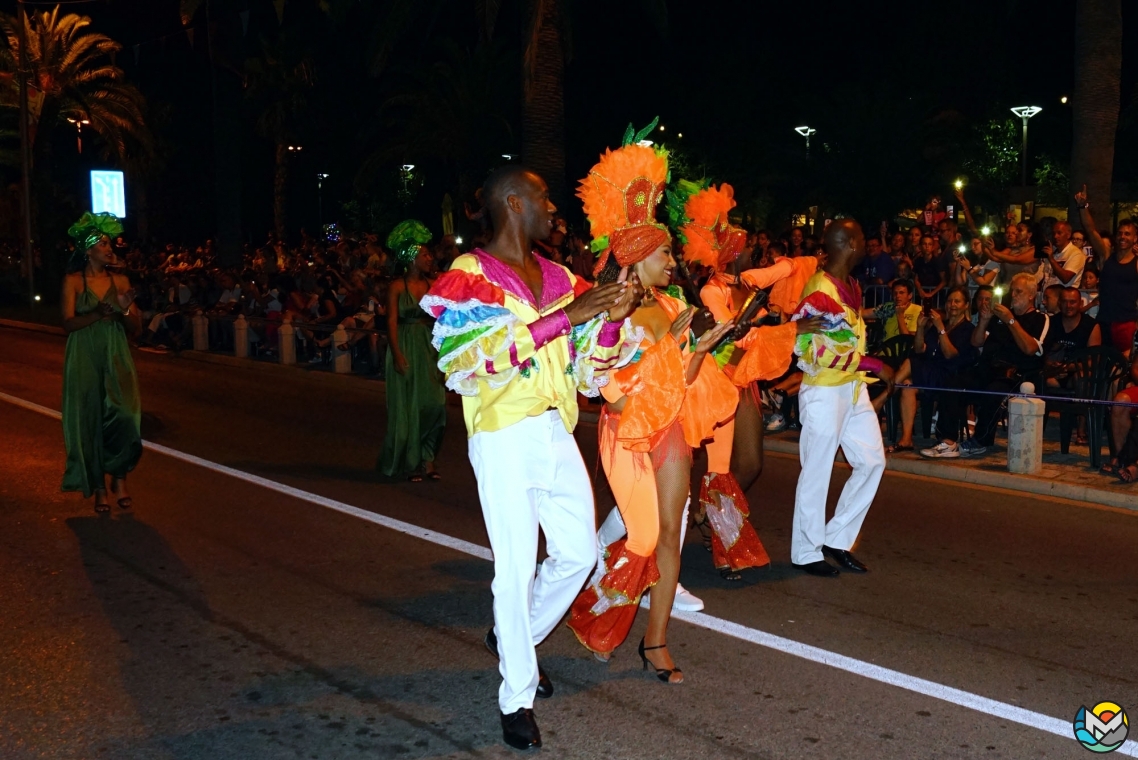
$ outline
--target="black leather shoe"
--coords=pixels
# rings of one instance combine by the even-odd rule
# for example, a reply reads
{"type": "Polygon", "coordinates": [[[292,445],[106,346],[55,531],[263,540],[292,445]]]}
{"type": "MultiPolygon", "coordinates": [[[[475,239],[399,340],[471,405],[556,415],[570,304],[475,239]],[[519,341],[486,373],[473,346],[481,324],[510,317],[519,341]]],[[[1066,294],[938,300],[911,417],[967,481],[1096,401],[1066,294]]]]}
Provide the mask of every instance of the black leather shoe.
{"type": "Polygon", "coordinates": [[[532,709],[522,708],[511,714],[501,714],[501,720],[504,741],[511,747],[521,750],[542,747],[542,742],[539,730],[532,709]]]}
{"type": "Polygon", "coordinates": [[[814,576],[831,578],[840,576],[840,571],[836,568],[828,563],[824,560],[817,561],[801,565],[791,563],[794,567],[814,576]]]}
{"type": "MultiPolygon", "coordinates": [[[[538,669],[539,679],[536,691],[536,697],[545,699],[550,698],[554,692],[554,687],[548,676],[539,664],[538,669]]],[[[496,637],[492,627],[487,633],[484,639],[484,644],[489,652],[496,658],[499,658],[498,645],[496,637]]]]}
{"type": "Polygon", "coordinates": [[[845,550],[836,549],[823,545],[822,550],[823,554],[836,562],[844,570],[857,573],[864,573],[868,572],[868,568],[853,556],[849,551],[845,550]]]}

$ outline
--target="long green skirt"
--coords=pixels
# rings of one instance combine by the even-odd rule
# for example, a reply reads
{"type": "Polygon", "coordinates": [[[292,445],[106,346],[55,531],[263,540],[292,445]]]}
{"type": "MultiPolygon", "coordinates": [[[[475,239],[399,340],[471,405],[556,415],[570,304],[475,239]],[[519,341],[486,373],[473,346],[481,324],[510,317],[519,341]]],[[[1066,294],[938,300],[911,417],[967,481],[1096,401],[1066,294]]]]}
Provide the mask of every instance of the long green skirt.
{"type": "MultiPolygon", "coordinates": [[[[122,478],[137,465],[142,453],[140,397],[137,376],[124,329],[119,321],[100,321],[69,334],[66,344],[63,377],[62,423],[67,456],[62,488],[64,492],[79,491],[87,499],[98,489],[105,488],[105,474],[122,478]]],[[[76,315],[86,314],[98,307],[99,299],[88,289],[76,301],[76,315]]],[[[104,299],[110,298],[114,306],[113,286],[104,299]]]]}
{"type": "Polygon", "coordinates": [[[418,310],[406,292],[401,294],[398,333],[399,346],[409,365],[405,375],[395,370],[394,353],[388,348],[386,359],[386,376],[387,429],[383,448],[375,469],[388,478],[403,478],[421,469],[426,462],[433,462],[440,448],[446,422],[445,389],[441,374],[437,367],[437,353],[431,345],[429,328],[411,314],[404,316],[405,299],[418,310]]]}

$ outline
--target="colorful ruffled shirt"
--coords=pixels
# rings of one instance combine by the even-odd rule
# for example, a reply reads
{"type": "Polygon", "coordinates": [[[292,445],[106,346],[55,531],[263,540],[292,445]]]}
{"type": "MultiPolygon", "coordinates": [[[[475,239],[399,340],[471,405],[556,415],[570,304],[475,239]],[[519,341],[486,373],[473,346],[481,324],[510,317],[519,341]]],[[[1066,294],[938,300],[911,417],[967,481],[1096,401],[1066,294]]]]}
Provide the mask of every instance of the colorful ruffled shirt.
{"type": "Polygon", "coordinates": [[[882,365],[880,360],[865,355],[866,345],[866,330],[861,315],[861,293],[856,281],[840,282],[823,271],[818,271],[806,284],[800,304],[792,317],[793,322],[805,317],[821,316],[823,320],[823,331],[798,336],[794,352],[799,356],[798,367],[804,371],[803,383],[808,385],[835,386],[851,382],[866,383],[866,372],[880,372],[882,365]]]}
{"type": "Polygon", "coordinates": [[[558,410],[567,430],[572,432],[578,419],[577,393],[595,397],[607,379],[606,372],[631,361],[643,332],[629,323],[608,323],[601,315],[581,325],[571,326],[563,309],[590,286],[559,264],[534,256],[542,271],[542,292],[539,304],[524,281],[506,264],[480,249],[456,258],[450,270],[439,277],[419,305],[435,318],[432,343],[439,353],[438,367],[446,376],[446,386],[462,396],[467,435],[500,430],[552,408],[558,410]]]}

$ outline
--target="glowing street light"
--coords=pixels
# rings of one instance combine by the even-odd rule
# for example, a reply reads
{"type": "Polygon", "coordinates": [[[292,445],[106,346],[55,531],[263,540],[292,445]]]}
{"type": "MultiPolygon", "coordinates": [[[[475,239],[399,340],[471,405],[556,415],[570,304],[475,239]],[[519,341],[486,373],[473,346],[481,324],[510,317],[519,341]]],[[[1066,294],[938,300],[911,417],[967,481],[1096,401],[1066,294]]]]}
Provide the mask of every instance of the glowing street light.
{"type": "Polygon", "coordinates": [[[1022,137],[1021,160],[1021,186],[1026,186],[1027,168],[1027,140],[1028,120],[1035,115],[1041,112],[1043,108],[1036,106],[1024,106],[1020,107],[1014,107],[1010,109],[1014,114],[1022,119],[1022,137]]]}
{"type": "Polygon", "coordinates": [[[806,142],[806,148],[807,158],[810,154],[810,139],[811,135],[815,134],[817,130],[808,126],[800,126],[795,128],[796,132],[805,138],[806,142]]]}
{"type": "Polygon", "coordinates": [[[90,121],[87,119],[75,119],[68,116],[67,121],[76,125],[77,131],[77,137],[78,153],[82,155],[82,129],[83,125],[89,125],[90,121]]]}

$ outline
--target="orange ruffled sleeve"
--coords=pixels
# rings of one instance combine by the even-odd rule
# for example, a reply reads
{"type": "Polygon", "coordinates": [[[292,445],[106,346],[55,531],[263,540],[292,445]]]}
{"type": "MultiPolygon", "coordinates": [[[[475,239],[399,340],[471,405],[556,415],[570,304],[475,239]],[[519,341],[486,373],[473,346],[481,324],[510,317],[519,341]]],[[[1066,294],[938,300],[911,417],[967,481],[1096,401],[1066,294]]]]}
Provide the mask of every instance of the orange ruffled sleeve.
{"type": "Polygon", "coordinates": [[[780,262],[785,260],[793,263],[793,273],[775,283],[770,294],[769,301],[771,305],[779,307],[784,314],[791,314],[796,310],[801,300],[805,285],[818,269],[818,258],[811,256],[803,256],[790,259],[779,259],[780,262]]]}
{"type": "Polygon", "coordinates": [[[670,335],[643,351],[639,361],[612,373],[610,382],[615,382],[628,399],[621,414],[616,439],[626,448],[632,451],[646,453],[651,451],[654,437],[664,432],[676,420],[685,396],[685,366],[684,357],[675,339],[670,335]]]}
{"type": "Polygon", "coordinates": [[[743,357],[732,373],[732,382],[739,387],[745,387],[756,381],[773,379],[780,376],[789,368],[797,337],[797,324],[792,321],[782,325],[756,328],[749,331],[748,337],[753,336],[743,357]]]}

